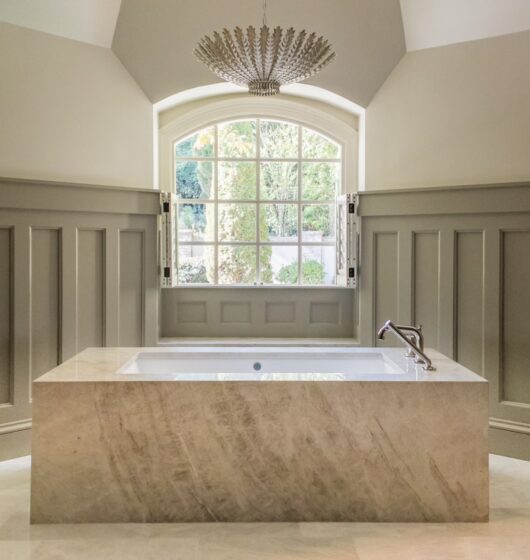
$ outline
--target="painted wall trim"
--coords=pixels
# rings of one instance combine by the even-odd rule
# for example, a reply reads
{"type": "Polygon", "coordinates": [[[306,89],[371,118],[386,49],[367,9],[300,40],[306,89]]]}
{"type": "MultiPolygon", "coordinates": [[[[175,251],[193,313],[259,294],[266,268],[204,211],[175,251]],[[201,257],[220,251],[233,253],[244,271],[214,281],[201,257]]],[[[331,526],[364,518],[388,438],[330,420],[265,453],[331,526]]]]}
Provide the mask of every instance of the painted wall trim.
{"type": "Polygon", "coordinates": [[[111,187],[96,185],[86,185],[75,183],[69,183],[6,178],[0,177],[0,208],[7,209],[91,212],[104,213],[142,215],[157,215],[159,211],[159,199],[157,191],[150,189],[140,189],[121,187],[111,187]]]}
{"type": "Polygon", "coordinates": [[[2,424],[0,426],[0,435],[10,433],[16,432],[24,430],[31,429],[32,425],[31,417],[27,419],[19,420],[2,424]]]}
{"type": "Polygon", "coordinates": [[[530,424],[525,423],[506,420],[492,417],[489,423],[490,427],[493,428],[511,431],[530,435],[530,424]]]}
{"type": "MultiPolygon", "coordinates": [[[[358,146],[357,187],[359,191],[365,190],[365,148],[366,144],[365,137],[365,108],[335,93],[320,87],[303,84],[293,84],[282,88],[282,93],[290,96],[314,100],[333,106],[358,117],[359,124],[358,137],[358,146]]],[[[230,94],[238,94],[245,93],[245,89],[226,82],[193,88],[179,92],[158,102],[153,105],[153,168],[154,172],[153,183],[155,189],[160,188],[159,164],[160,158],[158,119],[158,115],[162,112],[182,104],[203,99],[230,94]]],[[[262,97],[257,99],[264,101],[262,97]]]]}
{"type": "Polygon", "coordinates": [[[374,216],[438,215],[452,215],[498,213],[517,213],[530,211],[530,182],[526,183],[515,183],[484,185],[458,186],[416,189],[400,189],[380,191],[366,191],[360,194],[359,212],[363,217],[374,216]]]}

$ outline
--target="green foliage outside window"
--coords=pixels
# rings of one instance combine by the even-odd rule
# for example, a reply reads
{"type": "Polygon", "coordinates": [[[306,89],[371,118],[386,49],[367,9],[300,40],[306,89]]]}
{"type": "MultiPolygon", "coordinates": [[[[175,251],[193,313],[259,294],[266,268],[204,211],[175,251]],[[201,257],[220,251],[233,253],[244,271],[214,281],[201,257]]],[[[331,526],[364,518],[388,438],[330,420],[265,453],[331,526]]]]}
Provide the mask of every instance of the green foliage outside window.
{"type": "MultiPolygon", "coordinates": [[[[324,266],[318,260],[309,260],[302,263],[302,275],[304,284],[318,285],[323,283],[325,276],[324,266]]],[[[281,284],[297,284],[298,280],[298,268],[297,263],[292,263],[281,268],[278,274],[278,279],[281,284]]]]}

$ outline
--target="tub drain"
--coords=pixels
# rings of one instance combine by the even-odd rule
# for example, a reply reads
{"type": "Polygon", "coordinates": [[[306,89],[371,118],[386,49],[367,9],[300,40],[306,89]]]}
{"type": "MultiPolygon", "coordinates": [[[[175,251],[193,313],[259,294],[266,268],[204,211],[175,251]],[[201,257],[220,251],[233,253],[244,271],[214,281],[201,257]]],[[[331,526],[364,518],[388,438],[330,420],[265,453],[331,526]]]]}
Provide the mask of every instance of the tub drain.
{"type": "Polygon", "coordinates": [[[257,362],[256,361],[253,365],[253,369],[256,371],[260,371],[262,367],[261,363],[257,362]]]}

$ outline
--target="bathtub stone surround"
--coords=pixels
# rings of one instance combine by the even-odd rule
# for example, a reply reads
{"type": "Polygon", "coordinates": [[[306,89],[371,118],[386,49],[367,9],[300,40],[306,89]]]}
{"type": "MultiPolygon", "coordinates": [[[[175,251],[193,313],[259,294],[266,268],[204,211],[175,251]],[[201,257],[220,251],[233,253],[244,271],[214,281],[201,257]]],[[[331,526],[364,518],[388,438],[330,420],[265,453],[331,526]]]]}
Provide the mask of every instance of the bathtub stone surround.
{"type": "MultiPolygon", "coordinates": [[[[436,372],[389,376],[389,381],[241,381],[173,381],[170,375],[125,375],[116,372],[142,349],[87,349],[33,383],[33,437],[31,523],[243,521],[487,521],[489,509],[488,499],[487,382],[432,350],[436,372]]],[[[402,356],[402,349],[388,349],[389,356],[402,356]]],[[[148,352],[168,352],[163,347],[148,352]]]]}
{"type": "Polygon", "coordinates": [[[530,462],[490,454],[490,523],[409,523],[405,524],[371,523],[285,523],[115,524],[29,525],[30,477],[30,456],[0,463],[0,559],[5,560],[47,560],[58,558],[72,560],[341,560],[527,560],[530,547],[530,462]]]}

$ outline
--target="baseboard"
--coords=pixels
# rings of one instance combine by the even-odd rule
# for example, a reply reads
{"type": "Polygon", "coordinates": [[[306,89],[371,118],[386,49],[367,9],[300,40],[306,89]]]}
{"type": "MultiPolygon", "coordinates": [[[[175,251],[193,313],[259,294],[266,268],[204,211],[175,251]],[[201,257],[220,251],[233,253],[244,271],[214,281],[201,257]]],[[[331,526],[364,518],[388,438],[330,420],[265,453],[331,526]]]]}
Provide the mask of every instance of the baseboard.
{"type": "Polygon", "coordinates": [[[3,461],[31,454],[31,429],[25,429],[16,431],[0,434],[0,461],[3,461]]]}
{"type": "Polygon", "coordinates": [[[522,432],[490,427],[489,434],[490,448],[490,452],[494,454],[530,461],[530,434],[522,432]]]}

